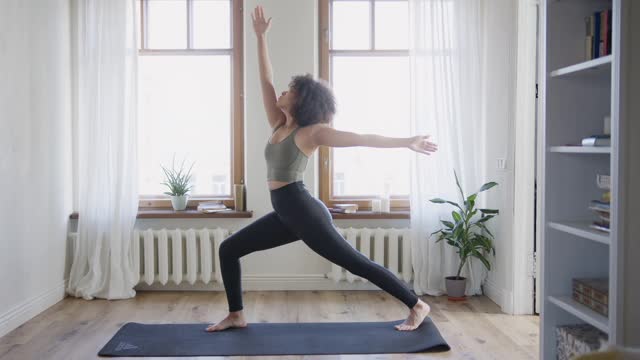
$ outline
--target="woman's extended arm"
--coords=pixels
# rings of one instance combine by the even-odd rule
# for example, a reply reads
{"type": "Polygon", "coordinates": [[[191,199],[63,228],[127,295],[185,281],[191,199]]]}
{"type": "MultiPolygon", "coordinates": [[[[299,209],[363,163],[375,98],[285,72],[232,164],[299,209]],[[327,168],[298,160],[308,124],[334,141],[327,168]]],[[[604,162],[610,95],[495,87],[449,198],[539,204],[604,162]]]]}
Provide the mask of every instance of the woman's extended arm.
{"type": "Polygon", "coordinates": [[[328,126],[316,126],[311,136],[316,145],[322,145],[332,147],[348,147],[359,146],[383,148],[401,148],[405,147],[415,151],[429,155],[437,150],[437,144],[428,141],[429,135],[422,135],[404,138],[400,137],[390,137],[373,134],[362,134],[346,131],[340,131],[328,126]]]}
{"type": "Polygon", "coordinates": [[[259,63],[260,79],[264,105],[270,125],[272,128],[285,118],[284,113],[276,106],[277,98],[272,77],[272,69],[268,53],[266,35],[271,23],[271,18],[265,20],[262,7],[258,5],[252,14],[253,25],[257,38],[259,63]]]}

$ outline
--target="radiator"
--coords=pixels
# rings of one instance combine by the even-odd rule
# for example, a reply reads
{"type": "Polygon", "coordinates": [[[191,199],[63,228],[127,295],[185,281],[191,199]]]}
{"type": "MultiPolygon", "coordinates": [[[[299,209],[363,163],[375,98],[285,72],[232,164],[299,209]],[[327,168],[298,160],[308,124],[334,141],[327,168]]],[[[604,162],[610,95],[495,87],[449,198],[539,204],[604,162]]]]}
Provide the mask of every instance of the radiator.
{"type": "MultiPolygon", "coordinates": [[[[130,254],[136,284],[143,282],[151,286],[155,281],[165,286],[170,280],[177,285],[185,281],[193,285],[198,279],[206,284],[214,280],[222,285],[222,280],[218,256],[220,243],[232,233],[229,229],[219,228],[183,229],[150,229],[143,230],[135,229],[130,254]]],[[[409,229],[337,228],[343,237],[355,248],[374,261],[386,267],[397,276],[409,282],[412,274],[409,229]]],[[[358,280],[366,282],[367,280],[356,276],[332,263],[332,270],[324,275],[337,282],[343,280],[351,282],[358,280]]],[[[78,240],[77,233],[70,233],[73,248],[77,249],[76,243],[78,240]]]]}
{"type": "MultiPolygon", "coordinates": [[[[375,262],[390,270],[393,274],[407,282],[411,282],[412,274],[411,247],[411,237],[409,228],[355,228],[351,227],[347,228],[343,228],[337,227],[337,229],[350,245],[375,262]],[[387,241],[385,245],[385,237],[387,241]]],[[[325,275],[336,282],[345,280],[351,283],[357,280],[367,282],[368,280],[355,275],[343,268],[335,264],[332,264],[332,270],[325,275]]]]}

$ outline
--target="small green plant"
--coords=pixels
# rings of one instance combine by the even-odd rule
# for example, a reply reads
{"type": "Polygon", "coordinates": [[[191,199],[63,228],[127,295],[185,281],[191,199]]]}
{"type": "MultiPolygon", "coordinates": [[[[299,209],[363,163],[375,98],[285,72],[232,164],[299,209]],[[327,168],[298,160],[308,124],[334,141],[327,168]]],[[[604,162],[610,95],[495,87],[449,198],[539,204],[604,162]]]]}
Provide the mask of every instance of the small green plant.
{"type": "Polygon", "coordinates": [[[461,279],[460,275],[464,265],[472,257],[479,259],[489,271],[491,269],[491,265],[487,257],[490,252],[495,256],[495,249],[493,245],[494,235],[486,228],[486,222],[499,214],[499,210],[489,209],[475,209],[475,201],[479,193],[490,189],[498,184],[495,182],[489,182],[485,184],[475,193],[465,198],[464,193],[460,185],[457,175],[454,170],[455,181],[464,202],[462,206],[455,202],[437,198],[431,199],[431,203],[444,204],[449,204],[457,208],[452,211],[452,221],[441,220],[444,227],[430,235],[440,234],[436,243],[445,240],[450,245],[456,248],[460,259],[460,264],[456,275],[456,279],[461,279]],[[474,219],[477,214],[479,216],[474,219]]]}
{"type": "Polygon", "coordinates": [[[160,183],[170,188],[170,192],[164,192],[164,194],[172,196],[182,196],[188,193],[191,189],[190,180],[191,182],[191,170],[195,163],[191,165],[188,172],[183,174],[184,166],[184,159],[181,165],[179,170],[175,170],[175,155],[172,164],[172,168],[169,170],[161,165],[163,171],[164,171],[166,178],[165,182],[160,183]]]}

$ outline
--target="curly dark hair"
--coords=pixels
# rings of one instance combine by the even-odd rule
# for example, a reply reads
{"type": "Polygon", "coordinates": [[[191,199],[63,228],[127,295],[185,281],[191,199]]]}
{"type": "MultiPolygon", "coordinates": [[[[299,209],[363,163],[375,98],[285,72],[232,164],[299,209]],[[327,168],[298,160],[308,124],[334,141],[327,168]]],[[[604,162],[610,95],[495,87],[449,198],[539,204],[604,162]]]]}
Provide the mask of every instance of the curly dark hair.
{"type": "Polygon", "coordinates": [[[317,123],[330,123],[336,111],[336,105],[333,93],[329,85],[323,79],[315,80],[310,73],[303,75],[298,75],[293,77],[289,85],[295,95],[295,103],[292,107],[292,115],[300,126],[305,126],[317,123]]]}

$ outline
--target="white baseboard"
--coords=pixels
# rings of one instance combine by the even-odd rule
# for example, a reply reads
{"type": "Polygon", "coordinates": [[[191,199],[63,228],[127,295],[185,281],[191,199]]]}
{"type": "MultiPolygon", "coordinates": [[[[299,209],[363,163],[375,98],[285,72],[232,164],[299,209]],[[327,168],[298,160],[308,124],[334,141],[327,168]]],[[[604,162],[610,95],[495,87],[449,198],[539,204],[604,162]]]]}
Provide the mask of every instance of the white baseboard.
{"type": "Polygon", "coordinates": [[[65,291],[67,284],[67,280],[63,280],[53,287],[47,290],[42,293],[24,301],[20,304],[11,309],[5,313],[0,315],[0,338],[15,329],[58,302],[62,300],[66,296],[65,291]]]}
{"type": "MultiPolygon", "coordinates": [[[[377,286],[369,282],[355,281],[352,283],[345,281],[341,281],[337,283],[333,280],[326,277],[325,274],[303,274],[299,275],[291,274],[258,274],[242,276],[242,285],[243,291],[275,291],[302,290],[306,291],[319,290],[381,290],[377,286]]],[[[145,291],[149,290],[158,291],[178,291],[182,290],[195,291],[224,291],[223,284],[214,281],[206,284],[198,280],[192,285],[187,282],[183,279],[182,284],[176,285],[170,279],[165,286],[157,282],[150,285],[142,282],[135,287],[136,290],[145,291]]]]}
{"type": "Polygon", "coordinates": [[[483,286],[485,294],[489,298],[498,305],[499,305],[503,312],[507,314],[513,314],[513,295],[511,291],[508,291],[498,286],[491,280],[487,279],[487,280],[483,286]]]}

